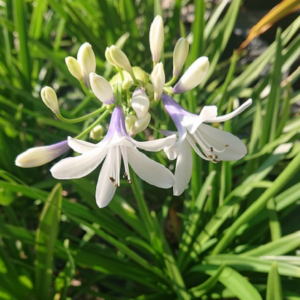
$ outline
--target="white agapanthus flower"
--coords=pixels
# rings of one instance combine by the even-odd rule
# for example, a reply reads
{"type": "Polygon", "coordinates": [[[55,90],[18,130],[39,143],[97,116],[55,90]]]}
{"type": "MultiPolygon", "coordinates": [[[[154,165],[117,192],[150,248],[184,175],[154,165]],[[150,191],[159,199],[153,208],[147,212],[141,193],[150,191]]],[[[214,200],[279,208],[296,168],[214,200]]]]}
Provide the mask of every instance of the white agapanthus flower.
{"type": "Polygon", "coordinates": [[[128,135],[125,128],[124,115],[122,108],[120,106],[116,106],[112,114],[110,125],[107,134],[103,140],[97,144],[95,144],[71,138],[68,139],[69,146],[75,151],[83,155],[67,158],[62,160],[52,167],[51,172],[53,176],[58,179],[65,179],[80,178],[86,176],[94,170],[104,161],[101,170],[98,180],[96,191],[96,199],[97,203],[100,208],[105,207],[112,199],[117,188],[120,184],[120,178],[121,160],[123,160],[125,173],[124,175],[130,183],[131,182],[129,170],[129,164],[139,177],[150,184],[154,185],[161,188],[168,188],[172,187],[175,181],[174,175],[164,166],[150,159],[144,154],[138,151],[137,148],[143,149],[149,151],[158,151],[170,146],[177,140],[175,134],[166,138],[153,141],[141,142],[137,142],[128,135]]]}
{"type": "Polygon", "coordinates": [[[230,133],[226,132],[203,123],[216,123],[226,121],[234,117],[243,111],[252,103],[251,98],[247,101],[236,110],[226,115],[217,117],[217,106],[205,106],[199,115],[192,114],[184,109],[168,95],[162,94],[162,101],[168,113],[176,125],[178,132],[178,140],[175,144],[168,147],[165,151],[169,159],[173,159],[177,158],[175,174],[175,184],[173,187],[173,195],[179,195],[183,192],[191,177],[193,163],[192,158],[191,147],[202,158],[213,162],[224,161],[231,161],[238,160],[245,156],[247,152],[247,148],[237,137],[230,133]]]}

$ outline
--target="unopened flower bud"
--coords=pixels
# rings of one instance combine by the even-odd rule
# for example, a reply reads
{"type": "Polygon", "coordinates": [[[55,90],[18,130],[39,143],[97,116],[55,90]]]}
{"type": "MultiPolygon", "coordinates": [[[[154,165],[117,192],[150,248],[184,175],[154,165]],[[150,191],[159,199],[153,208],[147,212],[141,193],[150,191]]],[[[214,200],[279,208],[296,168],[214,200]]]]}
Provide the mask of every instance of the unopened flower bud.
{"type": "Polygon", "coordinates": [[[165,82],[165,77],[164,68],[162,63],[158,63],[154,68],[151,74],[151,80],[153,85],[154,91],[154,100],[159,100],[161,97],[163,90],[163,89],[165,82]]]}
{"type": "Polygon", "coordinates": [[[125,118],[125,122],[126,130],[129,134],[130,131],[137,119],[138,118],[134,115],[129,114],[129,116],[128,114],[125,118]]]}
{"type": "Polygon", "coordinates": [[[90,134],[90,138],[92,138],[94,140],[100,140],[103,135],[103,127],[100,125],[95,126],[91,131],[90,134]]]}
{"type": "Polygon", "coordinates": [[[113,46],[110,47],[110,56],[112,60],[116,66],[121,68],[125,70],[130,73],[132,72],[132,68],[127,56],[126,55],[122,50],[117,47],[113,45],[113,46]]]}
{"type": "Polygon", "coordinates": [[[52,145],[31,148],[19,155],[16,159],[15,164],[20,167],[25,168],[35,167],[43,165],[53,160],[67,151],[69,148],[67,141],[63,141],[52,145]]]}
{"type": "Polygon", "coordinates": [[[174,49],[173,58],[173,76],[177,78],[179,75],[186,60],[188,54],[189,48],[189,44],[186,38],[180,38],[177,42],[174,49]]]}
{"type": "Polygon", "coordinates": [[[200,84],[207,74],[208,72],[209,67],[209,63],[208,58],[203,56],[203,57],[198,58],[188,69],[183,75],[173,89],[173,93],[178,94],[188,91],[200,84]]]}
{"type": "Polygon", "coordinates": [[[83,78],[83,73],[81,67],[79,63],[75,58],[71,57],[66,57],[65,60],[67,66],[69,71],[73,77],[74,76],[77,80],[81,81],[83,78]]]}
{"type": "Polygon", "coordinates": [[[135,135],[143,131],[147,128],[149,124],[151,119],[151,115],[148,113],[146,113],[144,117],[137,119],[133,125],[130,129],[128,133],[130,134],[128,135],[135,135]]]}
{"type": "Polygon", "coordinates": [[[109,46],[108,48],[107,46],[105,53],[106,60],[112,65],[116,67],[115,63],[114,62],[111,57],[110,50],[109,46]]]}
{"type": "Polygon", "coordinates": [[[161,55],[163,45],[164,41],[164,30],[163,21],[162,17],[158,15],[159,16],[156,16],[151,25],[150,29],[149,38],[150,44],[150,48],[152,55],[152,59],[154,63],[155,63],[159,62],[161,55]]]}
{"type": "Polygon", "coordinates": [[[136,66],[132,68],[134,75],[139,82],[143,88],[145,88],[149,80],[149,74],[147,74],[144,70],[139,67],[136,67],[136,66]]]}
{"type": "Polygon", "coordinates": [[[54,114],[59,114],[60,111],[59,108],[57,96],[54,90],[50,87],[46,86],[41,91],[41,96],[43,101],[47,107],[51,109],[54,114]]]}
{"type": "Polygon", "coordinates": [[[128,80],[126,77],[122,83],[122,89],[127,90],[131,87],[133,83],[132,80],[128,80]]]}
{"type": "Polygon", "coordinates": [[[85,80],[88,81],[89,75],[91,72],[95,72],[96,68],[96,61],[94,53],[90,44],[88,43],[84,43],[79,49],[77,56],[77,60],[79,63],[84,76],[85,80]]]}
{"type": "Polygon", "coordinates": [[[136,113],[138,118],[141,118],[145,116],[148,112],[150,103],[148,98],[147,95],[143,89],[138,89],[136,90],[135,90],[130,101],[133,109],[136,113]]]}
{"type": "Polygon", "coordinates": [[[108,81],[104,78],[100,76],[95,73],[90,73],[89,77],[92,90],[96,97],[102,102],[106,104],[113,104],[115,101],[115,99],[112,88],[108,81]]]}

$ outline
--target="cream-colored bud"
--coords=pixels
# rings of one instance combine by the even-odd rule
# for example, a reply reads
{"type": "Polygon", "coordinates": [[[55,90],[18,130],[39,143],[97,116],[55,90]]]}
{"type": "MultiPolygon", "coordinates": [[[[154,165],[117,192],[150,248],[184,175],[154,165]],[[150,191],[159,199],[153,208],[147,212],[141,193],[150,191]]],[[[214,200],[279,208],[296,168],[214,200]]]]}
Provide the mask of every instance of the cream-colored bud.
{"type": "Polygon", "coordinates": [[[89,77],[92,90],[95,95],[102,103],[109,104],[113,104],[115,101],[115,99],[112,88],[110,84],[106,79],[101,76],[100,76],[95,73],[90,73],[89,77]]]}
{"type": "Polygon", "coordinates": [[[203,57],[198,58],[188,69],[183,75],[173,89],[173,93],[178,94],[188,91],[200,84],[207,74],[209,69],[209,63],[208,58],[203,56],[203,57]]]}
{"type": "Polygon", "coordinates": [[[83,73],[80,65],[78,61],[73,57],[66,57],[65,60],[67,66],[69,71],[73,77],[74,76],[77,80],[81,81],[83,78],[83,73]]]}
{"type": "Polygon", "coordinates": [[[174,49],[173,58],[173,76],[177,78],[179,75],[184,65],[188,54],[189,48],[189,44],[186,38],[180,38],[177,42],[174,49]]]}
{"type": "Polygon", "coordinates": [[[47,107],[51,109],[54,114],[59,114],[60,111],[59,108],[57,96],[54,90],[50,87],[46,86],[41,91],[41,96],[43,101],[47,107]]]}
{"type": "Polygon", "coordinates": [[[138,118],[134,115],[129,114],[129,116],[128,114],[125,118],[125,122],[126,130],[129,134],[130,131],[137,119],[138,118]]]}
{"type": "Polygon", "coordinates": [[[132,68],[128,58],[124,52],[120,49],[114,45],[110,47],[110,56],[112,60],[116,66],[121,68],[125,70],[130,73],[132,72],[132,68]]]}
{"type": "Polygon", "coordinates": [[[145,88],[149,80],[149,74],[147,74],[144,70],[139,67],[136,67],[136,66],[132,68],[134,75],[143,88],[145,88]]]}
{"type": "Polygon", "coordinates": [[[163,45],[164,41],[164,28],[163,21],[162,17],[158,15],[159,16],[156,16],[151,25],[150,30],[149,36],[150,48],[152,55],[152,59],[154,63],[155,63],[159,62],[161,55],[163,45]]]}
{"type": "Polygon", "coordinates": [[[164,68],[162,63],[158,63],[154,68],[151,74],[151,80],[153,85],[154,91],[154,100],[160,100],[165,82],[165,77],[164,68]]]}
{"type": "Polygon", "coordinates": [[[20,167],[25,168],[35,167],[43,165],[49,162],[66,152],[69,148],[67,141],[63,141],[52,145],[32,148],[31,148],[24,152],[19,155],[16,159],[15,164],[20,167]]]}
{"type": "Polygon", "coordinates": [[[89,76],[89,75],[91,72],[95,72],[96,68],[96,61],[94,53],[92,49],[92,46],[88,43],[84,43],[79,49],[77,56],[77,60],[79,63],[81,67],[85,80],[88,80],[89,76]]]}
{"type": "Polygon", "coordinates": [[[133,109],[135,111],[138,118],[143,118],[148,112],[150,103],[148,98],[147,95],[144,90],[139,88],[140,89],[135,90],[130,101],[133,109]]]}
{"type": "Polygon", "coordinates": [[[128,80],[126,77],[122,83],[122,89],[127,90],[133,85],[133,84],[132,80],[128,80]]]}
{"type": "Polygon", "coordinates": [[[107,46],[105,53],[106,60],[112,65],[116,67],[115,63],[114,62],[111,57],[110,50],[109,46],[108,48],[107,46]]]}
{"type": "Polygon", "coordinates": [[[137,119],[133,125],[128,133],[131,135],[135,135],[143,131],[147,128],[149,124],[151,119],[151,115],[148,113],[144,115],[144,117],[137,119]]]}
{"type": "Polygon", "coordinates": [[[90,134],[90,138],[92,138],[94,140],[100,140],[103,135],[103,127],[100,125],[95,126],[91,131],[90,134]]]}

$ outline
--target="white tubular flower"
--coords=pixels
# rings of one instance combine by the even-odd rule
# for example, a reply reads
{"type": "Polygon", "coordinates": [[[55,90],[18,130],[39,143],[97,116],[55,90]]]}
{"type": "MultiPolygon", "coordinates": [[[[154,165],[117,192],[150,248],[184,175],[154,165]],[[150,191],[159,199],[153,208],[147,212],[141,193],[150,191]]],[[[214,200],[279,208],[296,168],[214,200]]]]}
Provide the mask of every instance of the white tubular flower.
{"type": "Polygon", "coordinates": [[[161,97],[163,90],[163,89],[165,82],[165,77],[164,68],[162,63],[158,63],[154,68],[151,74],[151,80],[153,85],[154,91],[154,98],[155,100],[159,100],[161,97]]]}
{"type": "Polygon", "coordinates": [[[80,65],[78,61],[73,57],[66,57],[65,60],[65,62],[67,66],[69,71],[73,77],[75,77],[78,81],[82,81],[80,80],[84,79],[83,73],[80,65]]]}
{"type": "Polygon", "coordinates": [[[84,43],[79,49],[77,56],[77,59],[81,67],[85,80],[88,81],[89,75],[91,72],[95,72],[96,68],[96,61],[94,53],[92,49],[92,46],[88,43],[84,43]]]}
{"type": "Polygon", "coordinates": [[[132,107],[136,113],[137,117],[140,118],[144,117],[148,112],[150,103],[148,98],[147,95],[144,90],[139,88],[140,89],[135,90],[130,101],[132,107]]]}
{"type": "Polygon", "coordinates": [[[128,58],[124,52],[120,49],[114,45],[110,47],[110,52],[109,50],[110,57],[112,60],[115,66],[119,67],[125,70],[129,73],[133,72],[132,71],[132,68],[128,58]]]}
{"type": "Polygon", "coordinates": [[[40,166],[45,164],[53,160],[67,151],[69,148],[67,141],[63,141],[52,145],[31,148],[20,154],[16,159],[15,164],[20,167],[24,168],[28,168],[40,166]]]}
{"type": "Polygon", "coordinates": [[[128,134],[132,136],[137,134],[143,131],[147,128],[149,124],[151,119],[151,115],[148,113],[147,113],[141,118],[136,119],[136,120],[133,125],[130,129],[128,133],[128,134]]]}
{"type": "Polygon", "coordinates": [[[104,78],[94,73],[90,73],[89,77],[92,90],[95,95],[102,103],[112,105],[115,101],[115,99],[112,88],[109,82],[104,78]]]}
{"type": "Polygon", "coordinates": [[[244,111],[252,102],[251,98],[234,111],[224,116],[217,116],[217,106],[205,106],[199,115],[192,114],[184,109],[168,95],[162,94],[162,101],[168,113],[176,125],[178,132],[178,141],[173,145],[166,149],[165,151],[169,159],[173,159],[177,158],[175,173],[175,177],[176,181],[173,190],[173,195],[179,195],[183,192],[191,177],[192,171],[192,148],[202,158],[213,162],[224,161],[234,161],[243,158],[247,152],[247,148],[239,138],[228,132],[223,131],[208,125],[204,123],[214,123],[223,122],[232,118],[244,111]]]}
{"type": "Polygon", "coordinates": [[[90,134],[90,138],[94,140],[100,140],[103,135],[103,127],[100,125],[95,126],[91,131],[90,134]]]}
{"type": "Polygon", "coordinates": [[[164,41],[164,28],[163,21],[162,17],[158,15],[159,16],[156,16],[151,25],[150,29],[149,38],[150,44],[150,48],[152,55],[152,59],[154,63],[155,63],[159,62],[161,55],[163,45],[164,41]]]}
{"type": "Polygon", "coordinates": [[[112,199],[117,188],[120,184],[120,179],[121,161],[123,160],[125,172],[124,177],[131,183],[129,168],[129,164],[135,173],[143,180],[158,187],[165,188],[170,188],[174,183],[174,175],[164,166],[150,159],[144,154],[136,150],[139,148],[150,151],[159,151],[171,145],[175,142],[176,136],[174,135],[166,138],[153,141],[143,142],[138,142],[132,139],[126,131],[125,127],[123,109],[118,105],[113,111],[108,132],[104,139],[97,144],[93,144],[83,141],[69,138],[68,143],[71,148],[82,155],[64,159],[52,167],[51,171],[53,176],[58,179],[63,179],[80,178],[86,176],[98,167],[103,162],[96,189],[96,199],[97,203],[100,208],[105,207],[112,199]]]}
{"type": "Polygon", "coordinates": [[[46,86],[41,91],[41,96],[43,101],[47,107],[51,109],[54,114],[59,114],[60,111],[59,108],[57,96],[54,90],[50,87],[46,86]]]}
{"type": "Polygon", "coordinates": [[[187,70],[180,79],[173,89],[173,93],[178,94],[180,94],[190,90],[200,84],[207,74],[208,72],[209,67],[209,63],[208,58],[203,56],[203,57],[198,58],[187,70]]]}
{"type": "Polygon", "coordinates": [[[179,75],[184,65],[188,54],[189,48],[189,44],[186,38],[180,38],[176,43],[173,55],[173,76],[177,78],[179,75]]]}

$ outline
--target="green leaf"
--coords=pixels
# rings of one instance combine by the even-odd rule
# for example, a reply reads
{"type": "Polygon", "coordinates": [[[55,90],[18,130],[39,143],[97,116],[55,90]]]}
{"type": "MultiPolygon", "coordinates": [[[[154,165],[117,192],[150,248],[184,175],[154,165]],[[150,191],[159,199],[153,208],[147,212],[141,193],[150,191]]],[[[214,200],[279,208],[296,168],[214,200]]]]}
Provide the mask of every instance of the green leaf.
{"type": "Polygon", "coordinates": [[[60,184],[57,184],[53,189],[48,198],[45,204],[42,212],[40,218],[39,226],[37,230],[36,241],[36,249],[37,253],[36,258],[36,270],[35,274],[36,286],[36,294],[38,299],[50,299],[51,294],[50,290],[52,278],[53,268],[53,255],[58,232],[60,219],[62,200],[62,189],[60,184]]]}
{"type": "Polygon", "coordinates": [[[283,300],[283,299],[280,276],[279,277],[277,263],[275,260],[272,265],[268,276],[267,287],[267,291],[266,300],[283,300]]]}

